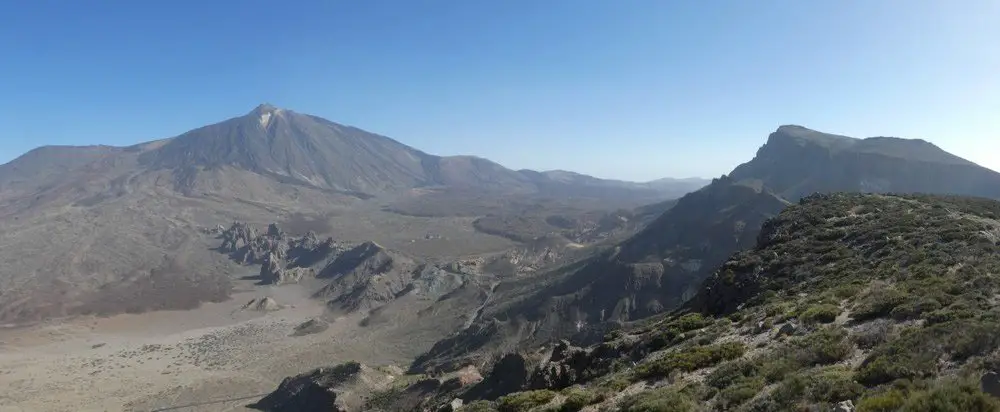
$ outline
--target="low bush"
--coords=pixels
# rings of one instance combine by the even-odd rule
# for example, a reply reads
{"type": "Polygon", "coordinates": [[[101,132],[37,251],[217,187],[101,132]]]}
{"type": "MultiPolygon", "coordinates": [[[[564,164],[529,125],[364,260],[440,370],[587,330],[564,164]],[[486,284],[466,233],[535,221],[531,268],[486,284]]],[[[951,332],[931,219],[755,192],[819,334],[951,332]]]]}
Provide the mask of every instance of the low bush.
{"type": "Polygon", "coordinates": [[[718,345],[697,346],[669,353],[655,360],[641,364],[635,370],[637,377],[645,379],[666,377],[675,370],[688,372],[715,365],[722,361],[735,359],[743,355],[746,350],[745,344],[739,342],[729,342],[718,345]]]}
{"type": "Polygon", "coordinates": [[[535,390],[533,391],[519,392],[499,398],[497,402],[497,412],[526,412],[534,408],[546,404],[556,397],[556,393],[548,390],[535,390]]]}
{"type": "Polygon", "coordinates": [[[884,392],[867,396],[863,398],[857,403],[856,412],[892,412],[897,411],[906,403],[906,396],[904,392],[896,389],[891,389],[884,392]]]}
{"type": "Polygon", "coordinates": [[[735,360],[727,362],[721,364],[705,377],[705,383],[712,387],[720,389],[725,388],[739,381],[759,375],[759,365],[754,362],[746,360],[735,360]]]}
{"type": "Polygon", "coordinates": [[[766,384],[762,377],[751,378],[743,379],[719,391],[716,401],[716,408],[720,410],[729,410],[744,403],[755,396],[764,388],[766,384]]]}
{"type": "Polygon", "coordinates": [[[566,399],[561,407],[560,406],[559,412],[577,412],[587,406],[603,401],[605,397],[603,394],[593,391],[581,388],[573,388],[565,393],[566,399]]]}
{"type": "Polygon", "coordinates": [[[806,392],[806,397],[809,401],[834,403],[845,400],[851,400],[856,399],[864,392],[865,388],[853,379],[853,375],[849,369],[841,367],[832,367],[812,373],[808,377],[809,381],[806,392]]]}
{"type": "Polygon", "coordinates": [[[900,321],[920,318],[923,314],[928,314],[941,308],[941,304],[936,300],[927,298],[923,298],[915,301],[909,301],[897,306],[890,311],[890,317],[900,321]]]}
{"type": "Polygon", "coordinates": [[[620,407],[623,412],[662,412],[666,411],[675,412],[692,412],[701,410],[696,399],[689,395],[673,387],[666,387],[641,393],[627,397],[620,402],[620,407]]]}
{"type": "Polygon", "coordinates": [[[497,410],[493,403],[488,401],[480,400],[469,404],[462,407],[461,410],[463,412],[497,412],[497,410]]]}
{"type": "Polygon", "coordinates": [[[849,357],[853,349],[852,345],[846,340],[847,332],[839,327],[830,327],[816,331],[793,343],[797,348],[796,358],[802,365],[807,366],[824,365],[838,362],[849,357]]]}
{"type": "Polygon", "coordinates": [[[852,316],[855,320],[862,321],[869,320],[881,317],[887,317],[891,314],[892,310],[906,302],[909,296],[887,285],[881,285],[873,287],[858,300],[852,312],[852,316]]]}
{"type": "Polygon", "coordinates": [[[1000,323],[989,319],[961,319],[925,327],[908,329],[887,343],[876,348],[862,363],[856,372],[856,379],[869,387],[906,378],[922,378],[935,375],[938,370],[938,362],[943,356],[953,361],[962,362],[974,356],[984,356],[1000,348],[1000,323]]]}
{"type": "Polygon", "coordinates": [[[922,412],[926,411],[945,412],[995,412],[1000,411],[1000,402],[996,399],[980,390],[973,381],[951,381],[942,383],[930,389],[909,394],[904,404],[898,410],[902,412],[922,412]]]}
{"type": "Polygon", "coordinates": [[[799,315],[799,320],[806,324],[829,323],[834,322],[836,318],[842,311],[840,307],[830,304],[820,304],[808,308],[799,315]]]}

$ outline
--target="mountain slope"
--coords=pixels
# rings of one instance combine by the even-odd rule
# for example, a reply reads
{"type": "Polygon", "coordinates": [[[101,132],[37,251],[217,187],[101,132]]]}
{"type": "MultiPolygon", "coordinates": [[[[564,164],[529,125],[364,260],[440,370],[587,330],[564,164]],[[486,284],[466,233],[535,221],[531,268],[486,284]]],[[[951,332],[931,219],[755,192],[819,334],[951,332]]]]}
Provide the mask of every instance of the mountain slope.
{"type": "Polygon", "coordinates": [[[196,173],[200,170],[234,167],[285,180],[329,189],[364,192],[411,187],[426,183],[423,161],[431,159],[427,155],[388,138],[314,117],[261,104],[249,114],[194,130],[173,138],[158,148],[142,154],[139,161],[145,166],[154,169],[169,169],[179,173],[196,173]]]}
{"type": "Polygon", "coordinates": [[[484,310],[483,324],[447,338],[413,364],[414,371],[453,367],[455,363],[479,360],[493,352],[514,345],[532,346],[553,338],[573,337],[576,342],[587,343],[600,338],[613,323],[638,319],[674,309],[691,296],[712,271],[734,252],[752,246],[764,221],[808,193],[837,191],[882,191],[886,189],[904,189],[911,192],[971,195],[1000,198],[1000,174],[958,158],[922,141],[876,138],[862,140],[816,132],[797,126],[783,126],[772,134],[753,160],[737,167],[730,175],[713,181],[709,186],[685,196],[642,231],[621,243],[616,249],[554,271],[549,275],[497,287],[498,298],[484,310]],[[492,334],[490,341],[481,338],[485,330],[492,334]]]}
{"type": "Polygon", "coordinates": [[[418,389],[412,378],[375,394],[362,409],[378,411],[414,410],[437,411],[459,399],[471,410],[490,410],[743,411],[840,410],[876,411],[942,411],[962,404],[975,411],[1000,411],[1000,392],[996,391],[1000,328],[995,298],[1000,294],[1000,202],[977,198],[923,195],[838,194],[809,196],[766,223],[754,247],[731,256],[713,275],[690,304],[678,311],[627,324],[590,347],[575,347],[564,341],[529,351],[516,351],[479,366],[484,379],[463,385],[446,377],[418,383],[424,390],[416,406],[408,395],[418,389]]]}

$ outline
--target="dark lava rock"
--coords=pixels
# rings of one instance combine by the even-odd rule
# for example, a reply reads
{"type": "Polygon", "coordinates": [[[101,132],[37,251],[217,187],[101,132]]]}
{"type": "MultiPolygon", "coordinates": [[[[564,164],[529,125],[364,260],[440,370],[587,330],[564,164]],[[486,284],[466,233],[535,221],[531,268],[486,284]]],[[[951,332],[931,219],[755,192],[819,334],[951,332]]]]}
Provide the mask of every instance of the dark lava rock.
{"type": "Polygon", "coordinates": [[[468,399],[481,399],[494,400],[500,397],[520,390],[526,386],[531,368],[528,358],[519,353],[508,353],[495,363],[489,375],[481,382],[469,390],[464,398],[468,399]]]}
{"type": "Polygon", "coordinates": [[[293,336],[302,336],[311,334],[320,333],[324,331],[329,327],[328,323],[324,321],[319,319],[314,318],[310,319],[295,327],[294,331],[293,336]]]}
{"type": "Polygon", "coordinates": [[[358,377],[361,372],[361,365],[355,362],[350,362],[330,368],[320,368],[307,373],[292,377],[285,378],[280,384],[276,390],[256,403],[248,406],[250,408],[270,412],[347,412],[337,404],[338,396],[336,389],[341,385],[348,383],[358,377]]]}

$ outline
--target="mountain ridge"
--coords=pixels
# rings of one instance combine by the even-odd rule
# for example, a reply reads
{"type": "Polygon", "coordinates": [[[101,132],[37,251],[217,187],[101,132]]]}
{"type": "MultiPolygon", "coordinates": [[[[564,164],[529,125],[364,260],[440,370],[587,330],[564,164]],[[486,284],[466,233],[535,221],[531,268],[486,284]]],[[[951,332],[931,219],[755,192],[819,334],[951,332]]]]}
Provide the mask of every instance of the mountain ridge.
{"type": "Polygon", "coordinates": [[[485,309],[482,324],[449,337],[416,360],[410,371],[438,370],[466,362],[482,361],[490,353],[505,347],[538,345],[552,339],[567,338],[578,344],[591,344],[619,322],[629,322],[674,310],[695,294],[705,279],[734,252],[754,246],[763,223],[800,199],[814,193],[847,192],[907,192],[964,195],[1000,199],[1000,174],[961,159],[925,142],[900,139],[859,139],[822,133],[799,126],[783,126],[771,134],[754,158],[703,188],[679,198],[671,208],[610,251],[550,272],[551,279],[525,291],[508,305],[500,301],[485,309]],[[484,344],[484,333],[499,343],[484,344]],[[522,330],[534,331],[526,338],[522,330]],[[862,151],[851,149],[861,143],[862,151]]]}

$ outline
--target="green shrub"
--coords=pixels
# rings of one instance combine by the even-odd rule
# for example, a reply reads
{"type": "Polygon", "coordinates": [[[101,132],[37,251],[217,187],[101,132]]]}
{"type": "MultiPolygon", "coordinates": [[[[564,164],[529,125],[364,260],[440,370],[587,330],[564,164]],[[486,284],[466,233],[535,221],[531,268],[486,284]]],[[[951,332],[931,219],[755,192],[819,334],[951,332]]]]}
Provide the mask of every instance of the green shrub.
{"type": "Polygon", "coordinates": [[[610,392],[619,392],[629,387],[631,384],[630,380],[625,377],[621,375],[613,375],[595,383],[599,388],[610,392]]]}
{"type": "Polygon", "coordinates": [[[535,390],[533,391],[519,392],[499,398],[497,402],[497,408],[498,412],[525,412],[531,409],[545,404],[551,401],[557,394],[549,390],[535,390]]]}
{"type": "Polygon", "coordinates": [[[624,332],[621,330],[617,329],[608,332],[604,335],[603,340],[605,342],[610,342],[618,339],[624,336],[624,332]]]}
{"type": "Polygon", "coordinates": [[[705,383],[712,387],[720,389],[725,388],[737,382],[749,377],[757,376],[760,368],[757,363],[746,360],[735,360],[727,362],[721,364],[705,377],[705,383]]]}
{"type": "Polygon", "coordinates": [[[902,412],[922,412],[926,411],[945,412],[993,412],[1000,411],[1000,401],[981,391],[973,382],[946,382],[926,391],[921,391],[910,395],[900,410],[902,412]]]}
{"type": "Polygon", "coordinates": [[[832,403],[850,399],[855,399],[863,393],[865,389],[863,386],[853,380],[853,374],[846,368],[833,367],[813,373],[809,377],[809,381],[806,392],[806,397],[811,401],[832,403]]]}
{"type": "Polygon", "coordinates": [[[835,297],[841,299],[846,299],[851,298],[860,293],[863,288],[862,284],[852,283],[848,284],[840,285],[832,289],[831,294],[835,297]]]}
{"type": "Polygon", "coordinates": [[[496,412],[497,410],[492,402],[481,400],[468,404],[461,408],[461,412],[496,412]]]}
{"type": "Polygon", "coordinates": [[[796,356],[797,360],[803,365],[808,366],[829,364],[838,362],[849,357],[854,348],[845,339],[847,335],[846,331],[838,327],[830,327],[819,330],[808,335],[793,344],[799,347],[796,356]]]}
{"type": "Polygon", "coordinates": [[[835,305],[829,304],[822,304],[810,307],[804,311],[799,316],[800,321],[807,324],[826,323],[830,323],[835,321],[837,316],[842,312],[841,308],[835,305]]]}
{"type": "Polygon", "coordinates": [[[938,362],[943,356],[953,361],[962,362],[971,357],[987,355],[1000,347],[1000,324],[991,319],[961,319],[919,328],[908,329],[889,342],[875,349],[856,371],[856,379],[869,387],[905,378],[921,378],[935,375],[938,370],[938,362]]]}
{"type": "Polygon", "coordinates": [[[599,393],[581,388],[572,388],[566,395],[566,400],[560,408],[559,412],[575,412],[579,411],[585,407],[602,401],[605,399],[604,395],[599,393]]]}
{"type": "Polygon", "coordinates": [[[698,346],[666,354],[655,360],[641,364],[635,370],[637,377],[645,379],[665,377],[675,370],[688,372],[715,365],[722,361],[735,359],[743,355],[746,349],[745,345],[740,342],[729,342],[718,345],[698,346]]]}
{"type": "Polygon", "coordinates": [[[763,389],[766,384],[762,378],[752,378],[744,379],[721,390],[718,394],[716,404],[717,408],[724,410],[729,410],[740,405],[755,396],[763,389]]]}
{"type": "Polygon", "coordinates": [[[927,314],[925,318],[927,326],[928,325],[938,324],[956,320],[967,319],[975,317],[976,313],[971,308],[965,307],[959,304],[955,304],[955,305],[945,308],[933,311],[927,314]]]}
{"type": "Polygon", "coordinates": [[[906,395],[901,391],[892,389],[882,393],[866,397],[860,400],[856,407],[856,412],[893,412],[899,410],[904,404],[906,400],[906,395]]]}
{"type": "Polygon", "coordinates": [[[862,321],[869,320],[881,317],[888,317],[893,309],[902,304],[908,299],[907,295],[889,286],[879,286],[874,287],[862,296],[852,312],[852,316],[855,320],[862,321]]]}
{"type": "Polygon", "coordinates": [[[706,327],[712,324],[714,319],[708,318],[699,313],[690,313],[682,316],[672,322],[671,321],[671,326],[675,326],[681,332],[686,332],[706,327]]]}
{"type": "Polygon", "coordinates": [[[782,381],[787,376],[801,369],[802,365],[793,358],[782,355],[772,356],[763,357],[757,361],[760,363],[759,370],[760,375],[769,383],[774,383],[782,381]]]}
{"type": "Polygon", "coordinates": [[[890,312],[890,316],[894,319],[899,320],[919,319],[923,314],[927,314],[941,308],[941,304],[936,300],[927,298],[924,298],[917,301],[909,301],[893,308],[890,312]]]}
{"type": "Polygon", "coordinates": [[[622,412],[693,412],[699,410],[698,403],[689,395],[673,387],[667,387],[639,393],[628,397],[619,402],[622,412]]]}

